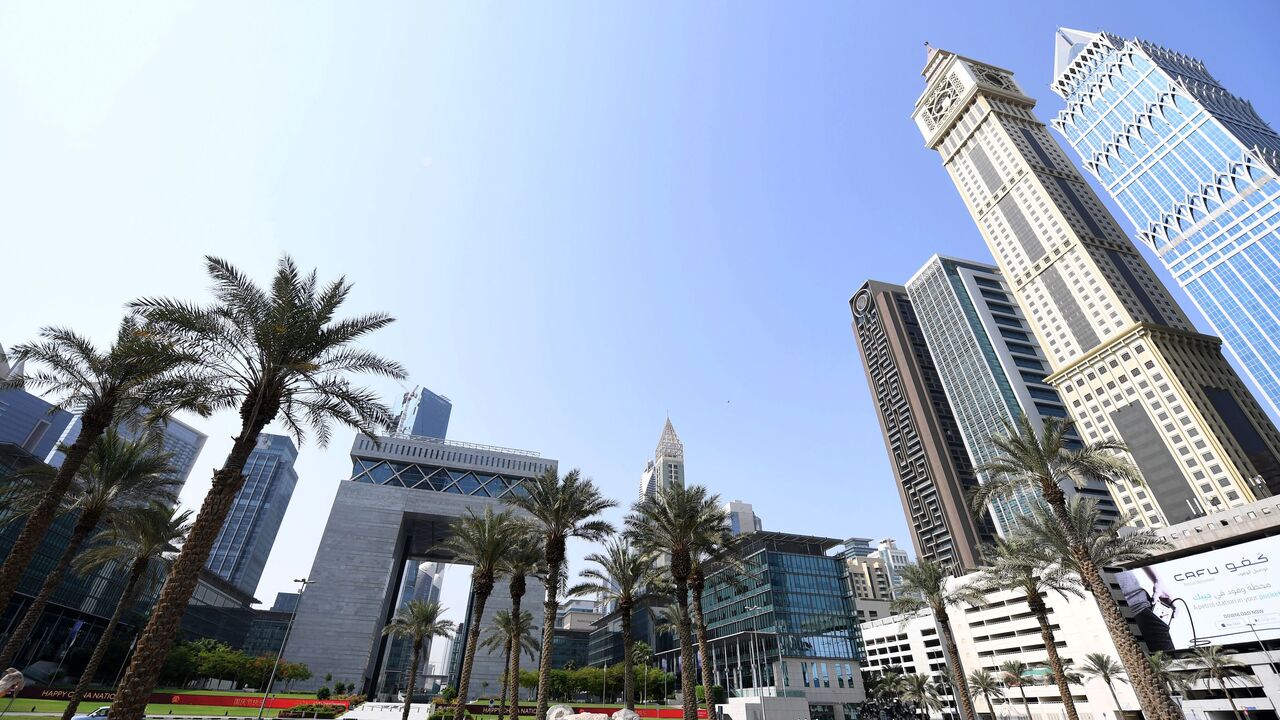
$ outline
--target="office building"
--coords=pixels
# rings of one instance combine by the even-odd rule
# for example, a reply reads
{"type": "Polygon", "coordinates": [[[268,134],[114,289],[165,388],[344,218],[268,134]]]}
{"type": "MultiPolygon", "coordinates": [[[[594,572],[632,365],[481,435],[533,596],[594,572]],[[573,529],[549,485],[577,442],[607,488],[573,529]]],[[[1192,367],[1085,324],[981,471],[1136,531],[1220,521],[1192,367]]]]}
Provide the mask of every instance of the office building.
{"type": "Polygon", "coordinates": [[[854,599],[855,614],[859,623],[887,616],[892,614],[892,602],[895,595],[885,563],[871,548],[869,538],[849,538],[844,543],[844,547],[836,556],[844,563],[847,580],[847,591],[854,599]]]}
{"type": "Polygon", "coordinates": [[[875,549],[875,554],[879,556],[882,561],[889,576],[890,584],[896,597],[902,583],[901,569],[912,562],[906,551],[898,547],[895,540],[891,538],[885,538],[880,540],[875,549]]]}
{"type": "Polygon", "coordinates": [[[1052,122],[1078,154],[1081,163],[1113,197],[1131,222],[1138,240],[1154,252],[1184,288],[1262,392],[1274,412],[1280,413],[1280,139],[1246,99],[1234,95],[1213,77],[1201,61],[1142,40],[1126,40],[1108,33],[1061,29],[1056,33],[1053,89],[1067,104],[1052,122]]]}
{"type": "Polygon", "coordinates": [[[251,622],[240,650],[250,657],[273,656],[280,652],[293,613],[285,611],[254,609],[251,622]]]}
{"type": "Polygon", "coordinates": [[[733,535],[737,535],[762,530],[762,519],[754,513],[753,507],[750,503],[734,500],[725,504],[725,510],[728,516],[733,535]]]}
{"type": "MultiPolygon", "coordinates": [[[[136,421],[118,423],[116,427],[119,434],[126,439],[135,440],[145,432],[160,432],[162,436],[161,449],[172,456],[170,464],[176,483],[180,489],[189,478],[207,439],[207,435],[178,419],[171,417],[157,425],[148,428],[140,418],[136,421]]],[[[57,441],[60,445],[69,445],[75,441],[81,429],[81,419],[76,415],[57,441]]],[[[61,451],[56,449],[51,452],[47,461],[56,467],[61,465],[64,455],[61,451]]]]}
{"type": "Polygon", "coordinates": [[[969,509],[969,496],[979,483],[909,296],[904,287],[868,280],[850,300],[854,329],[867,379],[918,558],[971,569],[980,563],[980,547],[995,538],[994,528],[986,514],[976,520],[969,509]]]}
{"type": "Polygon", "coordinates": [[[404,394],[395,426],[395,434],[442,439],[446,437],[451,411],[451,401],[446,397],[439,395],[424,387],[416,387],[404,394]]]}
{"type": "Polygon", "coordinates": [[[298,452],[291,439],[285,436],[262,433],[244,468],[244,484],[238,493],[206,563],[207,568],[251,596],[255,591],[279,529],[298,479],[294,467],[298,452]]]}
{"type": "Polygon", "coordinates": [[[912,114],[930,149],[936,150],[981,232],[1051,367],[1046,381],[1057,389],[1083,440],[1123,441],[1145,482],[1114,484],[1111,491],[1121,511],[1137,513],[1136,523],[1151,526],[1172,524],[1215,508],[1241,505],[1280,490],[1280,435],[1221,354],[1219,339],[1199,334],[1033,112],[1035,101],[1022,92],[1008,70],[930,47],[924,73],[927,85],[912,114]]]}
{"type": "MultiPolygon", "coordinates": [[[[524,492],[522,483],[557,468],[557,462],[531,452],[429,437],[391,436],[373,438],[359,434],[351,447],[352,474],[339,488],[308,578],[313,581],[300,604],[284,656],[357,683],[364,694],[388,697],[404,669],[389,662],[390,640],[380,633],[404,593],[404,576],[423,563],[452,563],[456,559],[441,547],[453,520],[469,512],[500,511],[510,508],[502,498],[524,492]]],[[[473,697],[499,686],[503,667],[502,653],[479,653],[475,657],[471,685],[473,697]]],[[[482,634],[491,630],[494,614],[511,608],[507,593],[495,592],[488,600],[482,618],[465,617],[464,623],[479,622],[482,634]]],[[[531,612],[535,628],[542,624],[542,603],[526,601],[521,609],[531,612]]],[[[457,651],[448,653],[442,666],[456,669],[465,643],[454,642],[457,651]]],[[[545,590],[537,578],[529,578],[526,598],[540,598],[545,590]]],[[[316,678],[296,685],[305,690],[316,690],[324,680],[316,678]]]]}
{"type": "Polygon", "coordinates": [[[685,481],[684,474],[684,450],[683,445],[669,418],[667,418],[652,460],[648,461],[641,477],[639,495],[641,499],[653,496],[662,488],[673,484],[683,486],[685,481]]]}
{"type": "Polygon", "coordinates": [[[289,613],[295,612],[300,598],[300,593],[296,592],[277,592],[275,599],[270,609],[271,611],[289,613]]]}
{"type": "Polygon", "coordinates": [[[582,668],[589,666],[591,629],[583,628],[569,628],[557,626],[553,631],[552,668],[556,669],[575,668],[582,668]]]}
{"type": "MultiPolygon", "coordinates": [[[[905,285],[973,465],[986,464],[1002,455],[990,438],[1008,433],[1025,415],[1038,432],[1043,430],[1044,419],[1069,417],[1055,389],[1045,381],[1050,366],[997,267],[934,255],[905,285]]],[[[998,532],[1003,536],[1013,528],[1016,519],[1029,513],[1039,498],[1039,491],[1028,487],[1007,498],[993,498],[987,505],[998,532]]],[[[1106,486],[1095,479],[1077,491],[1097,501],[1105,520],[1118,517],[1106,486]]],[[[1064,480],[1063,489],[1069,496],[1077,493],[1075,482],[1064,480]]],[[[1071,446],[1080,446],[1072,432],[1071,446]]]]}
{"type": "MultiPolygon", "coordinates": [[[[198,581],[181,620],[179,635],[185,641],[212,639],[235,648],[243,648],[251,632],[257,612],[251,607],[258,602],[253,596],[205,567],[201,569],[198,581]]],[[[271,653],[280,652],[277,645],[271,653]]]]}
{"type": "MultiPolygon", "coordinates": [[[[46,463],[55,450],[60,438],[74,420],[74,415],[21,388],[0,389],[0,443],[11,443],[46,463]]],[[[0,381],[6,380],[11,376],[21,376],[24,370],[22,362],[10,366],[0,346],[0,381]]]]}
{"type": "MultiPolygon", "coordinates": [[[[861,678],[861,650],[853,599],[848,593],[845,567],[840,558],[826,553],[841,544],[839,540],[771,531],[759,531],[742,536],[743,570],[722,568],[710,573],[702,604],[711,652],[713,682],[729,692],[728,714],[734,720],[760,717],[808,717],[818,720],[849,720],[858,717],[856,705],[865,699],[861,678]]],[[[659,654],[669,671],[677,649],[659,654]]]]}

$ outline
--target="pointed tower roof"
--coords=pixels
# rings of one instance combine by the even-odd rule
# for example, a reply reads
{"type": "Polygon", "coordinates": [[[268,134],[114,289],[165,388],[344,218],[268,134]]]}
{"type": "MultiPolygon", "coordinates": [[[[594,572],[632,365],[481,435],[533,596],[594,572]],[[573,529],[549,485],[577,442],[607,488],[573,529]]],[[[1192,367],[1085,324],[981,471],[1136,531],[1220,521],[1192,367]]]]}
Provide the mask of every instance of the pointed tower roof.
{"type": "Polygon", "coordinates": [[[655,452],[655,457],[683,457],[683,445],[671,422],[669,416],[666,421],[655,452]]]}
{"type": "Polygon", "coordinates": [[[1055,35],[1054,66],[1053,79],[1058,79],[1080,52],[1092,42],[1100,37],[1102,34],[1067,28],[1057,28],[1055,35]]]}

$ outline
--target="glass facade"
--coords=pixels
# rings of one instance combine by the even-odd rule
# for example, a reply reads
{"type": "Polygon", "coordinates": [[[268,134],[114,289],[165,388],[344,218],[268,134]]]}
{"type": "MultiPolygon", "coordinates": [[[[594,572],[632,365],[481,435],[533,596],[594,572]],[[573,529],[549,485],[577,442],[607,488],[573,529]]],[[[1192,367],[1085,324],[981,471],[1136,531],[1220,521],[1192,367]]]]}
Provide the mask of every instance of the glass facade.
{"type": "Polygon", "coordinates": [[[1059,55],[1055,90],[1067,103],[1053,123],[1080,155],[1083,164],[1116,200],[1135,227],[1138,238],[1159,256],[1240,361],[1276,413],[1280,411],[1280,177],[1280,136],[1242,99],[1225,90],[1200,61],[1140,40],[1125,40],[1109,34],[1061,30],[1058,37],[1059,55]]]}
{"type": "MultiPolygon", "coordinates": [[[[1000,454],[990,438],[1007,432],[1007,425],[1027,415],[1038,428],[1045,417],[1068,418],[1068,413],[1056,390],[1046,380],[1048,361],[997,267],[935,256],[905,285],[964,441],[975,467],[994,460],[1000,454]]],[[[1040,494],[1032,488],[1021,488],[1013,497],[993,499],[987,507],[999,533],[1006,534],[1018,518],[1029,513],[1040,494]]],[[[1106,488],[1096,481],[1078,491],[1098,501],[1101,512],[1108,517],[1119,517],[1106,488]]],[[[1077,492],[1073,483],[1068,483],[1067,492],[1077,492]]],[[[980,482],[988,479],[980,473],[980,482]]]]}
{"type": "Polygon", "coordinates": [[[45,460],[52,454],[60,438],[73,421],[71,413],[57,408],[36,395],[17,389],[0,390],[0,443],[12,443],[39,459],[45,460]]]}
{"type": "Polygon", "coordinates": [[[416,463],[358,458],[353,461],[352,481],[467,495],[499,498],[524,492],[522,483],[526,478],[519,476],[449,468],[429,463],[416,463]]]}
{"type": "Polygon", "coordinates": [[[298,452],[288,437],[263,433],[244,467],[245,482],[238,493],[206,563],[209,569],[250,596],[256,589],[298,479],[293,467],[298,452]]]}
{"type": "Polygon", "coordinates": [[[709,577],[702,604],[712,648],[713,675],[732,695],[785,694],[810,688],[855,690],[861,651],[854,601],[849,592],[846,569],[840,558],[826,555],[826,551],[840,544],[837,540],[765,531],[745,535],[742,571],[718,570],[709,577]],[[781,666],[783,677],[775,676],[781,666]]]}

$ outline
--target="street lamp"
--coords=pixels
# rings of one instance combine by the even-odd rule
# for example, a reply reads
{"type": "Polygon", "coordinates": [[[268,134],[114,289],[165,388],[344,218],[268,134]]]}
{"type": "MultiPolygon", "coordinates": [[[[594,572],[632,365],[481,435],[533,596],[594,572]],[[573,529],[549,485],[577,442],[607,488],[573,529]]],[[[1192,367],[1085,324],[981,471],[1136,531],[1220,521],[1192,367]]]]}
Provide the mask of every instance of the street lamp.
{"type": "MultiPolygon", "coordinates": [[[[1267,660],[1269,668],[1272,673],[1276,672],[1275,664],[1269,651],[1261,639],[1258,633],[1254,622],[1251,621],[1246,623],[1250,628],[1253,633],[1267,660]]],[[[1268,696],[1274,709],[1276,709],[1276,704],[1274,699],[1268,696]]]]}
{"type": "Polygon", "coordinates": [[[293,580],[299,584],[299,596],[286,627],[283,639],[263,694],[257,716],[258,720],[262,719],[266,703],[284,651],[305,590],[306,586],[315,582],[304,578],[293,580]]]}
{"type": "MultiPolygon", "coordinates": [[[[756,637],[758,633],[758,615],[753,614],[752,619],[752,659],[753,665],[759,665],[755,658],[755,649],[756,637]]],[[[767,703],[764,698],[762,690],[757,682],[752,682],[757,686],[756,689],[760,694],[761,704],[761,712],[762,720],[767,720],[767,703]]],[[[754,612],[762,610],[762,606],[756,605],[751,605],[744,608],[748,612],[754,612]]],[[[758,671],[758,667],[753,667],[753,679],[758,671]]],[[[775,673],[775,691],[776,693],[777,677],[775,673]]],[[[780,647],[781,638],[779,634],[778,638],[780,647]]],[[[779,656],[781,660],[781,651],[779,646],[779,656]]],[[[781,666],[778,671],[781,672],[781,666]]]]}

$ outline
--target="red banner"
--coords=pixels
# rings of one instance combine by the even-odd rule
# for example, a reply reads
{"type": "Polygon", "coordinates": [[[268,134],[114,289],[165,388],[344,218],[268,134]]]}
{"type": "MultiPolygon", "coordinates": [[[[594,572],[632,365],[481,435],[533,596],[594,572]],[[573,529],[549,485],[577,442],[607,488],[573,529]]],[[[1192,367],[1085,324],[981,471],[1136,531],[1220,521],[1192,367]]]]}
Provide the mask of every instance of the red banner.
{"type": "MultiPolygon", "coordinates": [[[[147,702],[159,704],[215,706],[222,707],[259,707],[262,702],[262,694],[213,695],[182,693],[153,693],[147,702]]],[[[269,697],[265,707],[273,709],[285,709],[301,705],[321,703],[339,705],[345,708],[349,706],[349,701],[344,699],[318,700],[311,698],[287,697],[269,697]]],[[[70,700],[73,691],[68,689],[40,688],[28,688],[19,692],[19,697],[52,700],[70,700]]],[[[83,702],[112,703],[116,694],[112,691],[90,691],[85,694],[83,702]]]]}
{"type": "MultiPolygon", "coordinates": [[[[643,718],[675,719],[683,717],[683,709],[678,707],[673,708],[667,707],[656,708],[652,707],[636,707],[636,713],[643,718]]],[[[621,710],[622,706],[599,707],[579,706],[571,706],[575,713],[593,713],[609,715],[621,710]]],[[[468,703],[467,709],[470,714],[493,714],[498,706],[480,703],[468,703]]],[[[518,715],[531,717],[535,715],[536,707],[532,705],[521,705],[518,709],[518,715]]],[[[698,708],[697,717],[705,720],[708,712],[703,708],[698,708]]],[[[437,711],[443,707],[452,707],[441,704],[436,707],[437,711]]]]}

